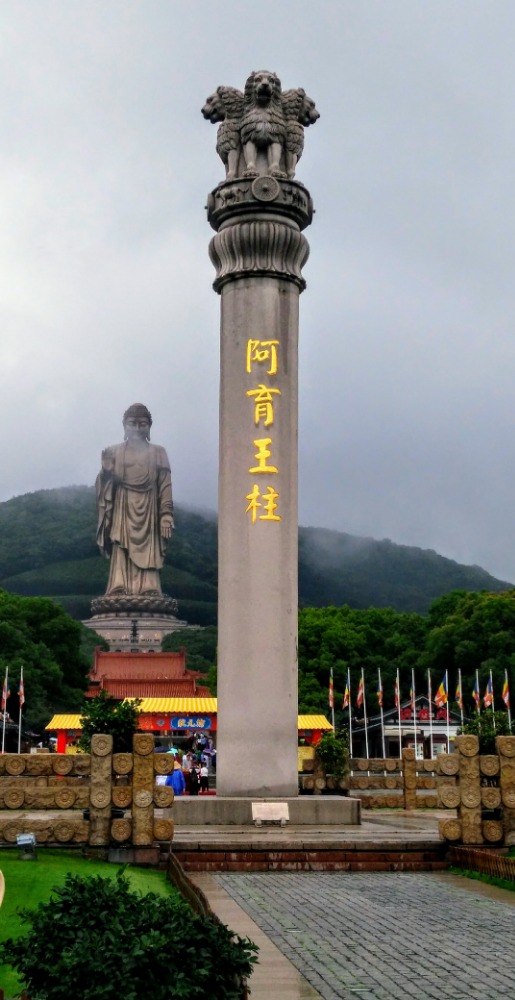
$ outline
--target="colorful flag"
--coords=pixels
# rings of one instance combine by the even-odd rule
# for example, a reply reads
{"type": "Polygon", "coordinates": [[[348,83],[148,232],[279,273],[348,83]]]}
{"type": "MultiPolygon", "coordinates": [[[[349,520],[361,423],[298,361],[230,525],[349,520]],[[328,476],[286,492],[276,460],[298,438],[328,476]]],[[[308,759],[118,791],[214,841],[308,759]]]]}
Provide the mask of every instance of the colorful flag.
{"type": "Polygon", "coordinates": [[[332,668],[331,670],[329,682],[329,706],[332,710],[334,707],[334,696],[333,675],[332,668]]]}
{"type": "Polygon", "coordinates": [[[8,687],[8,682],[7,671],[4,678],[2,693],[1,704],[1,710],[4,714],[6,710],[7,700],[10,695],[10,691],[8,687]]]}
{"type": "Polygon", "coordinates": [[[463,698],[462,696],[460,680],[459,679],[456,686],[455,699],[461,711],[463,709],[463,698]]]}
{"type": "Polygon", "coordinates": [[[350,693],[349,680],[348,678],[346,685],[342,705],[342,709],[346,709],[350,704],[350,693]]]}
{"type": "Polygon", "coordinates": [[[381,677],[380,670],[378,670],[378,685],[377,694],[378,704],[381,709],[383,706],[383,690],[381,677]]]}
{"type": "Polygon", "coordinates": [[[410,688],[410,693],[411,707],[413,714],[414,714],[416,710],[415,701],[415,694],[414,681],[412,681],[412,685],[410,688]]]}
{"type": "Polygon", "coordinates": [[[24,689],[23,674],[21,674],[20,679],[18,691],[20,707],[20,710],[23,705],[25,701],[24,689]]]}
{"type": "Polygon", "coordinates": [[[394,703],[396,708],[398,708],[400,703],[399,680],[398,676],[397,676],[395,681],[394,698],[394,703]]]}
{"type": "Polygon", "coordinates": [[[444,677],[435,695],[435,704],[440,708],[447,704],[448,697],[447,694],[447,673],[444,677]]]}
{"type": "Polygon", "coordinates": [[[492,679],[493,678],[489,677],[483,698],[483,703],[485,708],[491,707],[493,702],[493,690],[492,679]]]}
{"type": "Polygon", "coordinates": [[[476,675],[472,696],[474,701],[476,705],[476,709],[479,714],[480,711],[480,698],[479,683],[477,673],[476,675]]]}
{"type": "Polygon", "coordinates": [[[356,701],[356,706],[359,708],[363,705],[363,680],[361,677],[359,681],[357,696],[356,701]]]}
{"type": "Polygon", "coordinates": [[[510,708],[510,694],[509,689],[507,671],[505,674],[505,678],[502,691],[502,698],[505,704],[508,709],[510,708]]]}

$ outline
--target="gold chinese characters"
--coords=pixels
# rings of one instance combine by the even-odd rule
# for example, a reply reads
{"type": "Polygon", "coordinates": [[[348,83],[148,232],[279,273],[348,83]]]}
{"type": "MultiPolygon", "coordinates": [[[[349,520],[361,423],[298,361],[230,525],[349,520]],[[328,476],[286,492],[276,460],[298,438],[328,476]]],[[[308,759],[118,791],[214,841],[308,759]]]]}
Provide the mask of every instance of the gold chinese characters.
{"type": "MultiPolygon", "coordinates": [[[[277,513],[279,496],[278,491],[268,484],[265,490],[255,482],[252,488],[245,498],[248,502],[244,512],[250,515],[253,525],[257,520],[266,521],[281,521],[281,516],[277,513]]],[[[255,340],[249,339],[246,348],[246,374],[253,374],[256,368],[264,369],[269,377],[275,377],[278,372],[278,340],[255,340]]],[[[273,426],[275,418],[274,405],[277,397],[281,395],[281,390],[261,381],[256,387],[247,390],[246,394],[253,403],[253,415],[254,425],[266,429],[273,426]]],[[[272,457],[273,440],[271,436],[253,439],[255,463],[248,470],[250,475],[277,475],[279,470],[272,457]]]]}

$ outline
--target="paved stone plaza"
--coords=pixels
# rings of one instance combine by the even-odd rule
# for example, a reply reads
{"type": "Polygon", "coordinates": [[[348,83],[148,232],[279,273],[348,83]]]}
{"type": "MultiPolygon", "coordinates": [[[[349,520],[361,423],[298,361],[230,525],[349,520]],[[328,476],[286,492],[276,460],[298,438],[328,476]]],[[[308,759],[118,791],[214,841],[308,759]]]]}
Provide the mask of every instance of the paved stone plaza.
{"type": "MultiPolygon", "coordinates": [[[[219,886],[237,902],[325,1000],[399,1000],[404,997],[419,1000],[496,1000],[515,996],[515,948],[512,941],[515,924],[515,895],[445,874],[401,873],[280,872],[276,873],[217,873],[214,877],[219,886]]],[[[271,979],[268,992],[269,1000],[280,998],[271,979]]]]}

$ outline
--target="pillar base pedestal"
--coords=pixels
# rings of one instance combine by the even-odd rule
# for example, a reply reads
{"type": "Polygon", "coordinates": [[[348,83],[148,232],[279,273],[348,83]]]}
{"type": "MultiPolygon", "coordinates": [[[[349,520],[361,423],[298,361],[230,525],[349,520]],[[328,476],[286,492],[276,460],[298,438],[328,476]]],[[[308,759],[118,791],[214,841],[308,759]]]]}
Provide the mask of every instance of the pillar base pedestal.
{"type": "MultiPolygon", "coordinates": [[[[349,796],[300,796],[293,798],[235,798],[214,796],[198,797],[184,796],[176,797],[174,801],[173,818],[176,827],[216,825],[225,826],[232,825],[254,827],[252,815],[252,802],[287,803],[289,812],[289,821],[285,829],[289,826],[310,825],[322,826],[329,825],[359,825],[361,821],[361,800],[350,797],[349,796]]],[[[278,829],[278,824],[261,826],[261,830],[278,829]]]]}
{"type": "Polygon", "coordinates": [[[168,634],[179,629],[196,628],[170,614],[127,612],[96,613],[89,619],[83,620],[82,624],[98,633],[108,642],[111,651],[136,652],[148,651],[153,652],[160,652],[163,639],[168,634]]]}

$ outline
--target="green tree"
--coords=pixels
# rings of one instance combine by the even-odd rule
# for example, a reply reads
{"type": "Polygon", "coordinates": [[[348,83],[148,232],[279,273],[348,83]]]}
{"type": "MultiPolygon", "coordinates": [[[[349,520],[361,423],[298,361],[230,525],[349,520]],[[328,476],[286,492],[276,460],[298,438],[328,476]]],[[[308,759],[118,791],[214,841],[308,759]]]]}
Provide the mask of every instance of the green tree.
{"type": "Polygon", "coordinates": [[[45,726],[54,712],[76,710],[80,707],[87,684],[89,665],[81,650],[82,626],[67,615],[57,603],[47,598],[32,598],[20,597],[0,590],[0,674],[9,668],[9,685],[11,693],[8,703],[8,711],[16,720],[18,711],[18,699],[17,694],[21,670],[23,666],[25,694],[24,719],[29,728],[39,729],[45,726]]]}
{"type": "Polygon", "coordinates": [[[132,752],[132,738],[138,727],[138,708],[141,703],[141,699],[133,699],[125,701],[118,701],[103,689],[98,696],[86,700],[82,710],[82,733],[79,743],[79,748],[85,752],[90,752],[92,735],[100,733],[113,735],[113,752],[132,752]]]}
{"type": "Polygon", "coordinates": [[[515,667],[515,589],[500,593],[456,591],[434,602],[428,616],[428,629],[421,662],[423,668],[442,675],[448,670],[450,694],[454,689],[461,669],[467,711],[474,714],[474,707],[471,696],[476,670],[478,674],[481,693],[485,690],[491,672],[498,705],[506,671],[510,681],[515,667]]]}
{"type": "Polygon", "coordinates": [[[399,669],[402,697],[408,693],[413,669],[417,693],[427,692],[427,670],[432,670],[434,692],[447,670],[449,699],[452,704],[460,670],[466,712],[472,715],[475,709],[471,697],[476,669],[483,692],[491,672],[498,707],[506,671],[510,685],[515,672],[515,589],[500,593],[460,591],[452,592],[436,600],[426,616],[383,608],[353,609],[349,607],[303,608],[299,614],[299,687],[302,703],[314,711],[316,702],[322,711],[327,712],[327,693],[331,668],[334,676],[336,718],[339,723],[342,718],[339,709],[349,669],[353,702],[362,669],[364,673],[370,715],[377,711],[376,690],[380,669],[384,693],[385,708],[392,705],[396,673],[399,669]]]}
{"type": "Polygon", "coordinates": [[[217,697],[217,666],[215,665],[209,668],[205,681],[206,685],[209,689],[210,692],[213,697],[217,697]]]}
{"type": "Polygon", "coordinates": [[[209,626],[204,628],[186,629],[180,629],[171,633],[164,638],[162,645],[163,652],[175,652],[180,651],[184,648],[186,652],[186,661],[188,669],[206,672],[216,663],[217,647],[217,626],[209,626]]]}
{"type": "Polygon", "coordinates": [[[333,775],[337,778],[342,778],[347,772],[349,768],[349,738],[347,729],[334,732],[330,731],[324,732],[319,742],[316,747],[316,756],[322,764],[326,773],[333,775]]]}
{"type": "MultiPolygon", "coordinates": [[[[405,673],[413,667],[418,670],[427,627],[427,620],[419,614],[398,612],[390,608],[352,609],[345,605],[339,608],[304,608],[299,613],[299,686],[303,696],[305,691],[313,695],[315,690],[308,680],[315,680],[321,692],[323,711],[327,711],[327,694],[330,671],[333,670],[336,710],[341,704],[349,669],[351,680],[351,691],[355,693],[363,669],[368,693],[377,689],[379,669],[385,693],[390,691],[392,700],[397,668],[405,673]]],[[[371,711],[376,706],[373,701],[369,707],[371,711]]],[[[389,700],[386,694],[385,703],[389,700]]]]}
{"type": "Polygon", "coordinates": [[[317,678],[311,674],[304,674],[299,670],[298,714],[321,714],[325,715],[328,710],[328,687],[323,688],[317,678]]]}
{"type": "Polygon", "coordinates": [[[83,656],[87,661],[91,669],[93,664],[95,649],[99,648],[104,651],[109,651],[109,645],[107,641],[95,631],[82,625],[80,650],[83,656]]]}
{"type": "Polygon", "coordinates": [[[477,714],[467,721],[459,732],[465,734],[477,735],[479,738],[479,750],[481,754],[496,754],[495,738],[498,736],[510,735],[510,731],[507,712],[501,711],[493,712],[490,710],[480,714],[477,714]]]}

